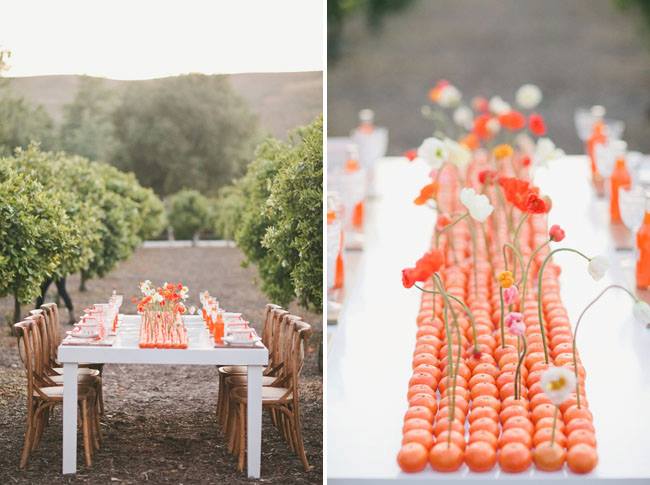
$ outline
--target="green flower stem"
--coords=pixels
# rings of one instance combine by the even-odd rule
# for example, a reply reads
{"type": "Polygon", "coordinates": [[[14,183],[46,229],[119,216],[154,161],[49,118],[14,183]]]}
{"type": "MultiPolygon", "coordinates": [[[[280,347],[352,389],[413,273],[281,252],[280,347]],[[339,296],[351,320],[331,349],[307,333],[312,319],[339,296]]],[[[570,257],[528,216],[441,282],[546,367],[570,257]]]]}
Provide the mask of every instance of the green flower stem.
{"type": "Polygon", "coordinates": [[[484,225],[481,225],[482,232],[486,251],[488,257],[488,261],[490,265],[491,270],[493,279],[496,279],[496,276],[493,263],[492,253],[490,249],[489,240],[489,238],[486,229],[484,225]]]}
{"type": "MultiPolygon", "coordinates": [[[[478,351],[477,337],[476,324],[473,314],[467,305],[459,298],[453,295],[447,293],[446,297],[451,299],[460,304],[467,315],[469,317],[472,328],[473,337],[474,343],[474,350],[478,351]]],[[[442,295],[444,299],[445,295],[439,291],[435,291],[427,290],[415,284],[414,286],[424,293],[429,293],[442,295]]],[[[454,312],[453,307],[452,308],[452,312],[454,312]]]]}
{"type": "Polygon", "coordinates": [[[552,240],[550,237],[546,242],[536,248],[532,253],[522,276],[521,284],[522,292],[522,296],[520,299],[520,307],[523,313],[524,306],[525,302],[525,298],[527,293],[527,284],[530,267],[536,256],[543,248],[550,244],[552,240]]]}
{"type": "Polygon", "coordinates": [[[517,278],[516,277],[517,269],[517,265],[518,264],[523,273],[524,269],[523,258],[519,249],[511,244],[509,243],[504,243],[502,250],[504,259],[506,262],[506,269],[507,267],[507,261],[506,248],[511,250],[516,259],[517,264],[515,264],[513,266],[513,279],[517,278]]]}
{"type": "Polygon", "coordinates": [[[473,269],[474,279],[474,294],[475,298],[478,298],[478,284],[477,277],[478,273],[477,266],[477,241],[476,230],[473,220],[469,227],[471,236],[472,244],[473,269]]]}
{"type": "Polygon", "coordinates": [[[519,248],[519,240],[518,242],[519,234],[525,221],[526,221],[529,214],[526,212],[524,212],[517,225],[515,231],[513,235],[513,241],[515,246],[519,248]]]}
{"type": "Polygon", "coordinates": [[[589,262],[591,259],[583,253],[572,248],[557,248],[549,253],[540,267],[538,275],[538,316],[540,329],[542,336],[542,340],[545,359],[545,364],[549,363],[548,351],[545,331],[543,323],[542,306],[542,285],[544,269],[554,254],[564,251],[571,252],[577,254],[585,259],[589,262]]]}
{"type": "Polygon", "coordinates": [[[520,399],[521,395],[521,382],[520,384],[521,376],[521,366],[525,358],[527,351],[527,343],[526,338],[522,334],[521,339],[523,346],[522,352],[520,354],[515,374],[515,400],[520,399]]]}
{"type": "Polygon", "coordinates": [[[469,216],[469,212],[467,212],[461,216],[457,219],[446,226],[439,231],[439,235],[443,233],[457,224],[461,221],[469,216]]]}
{"type": "Polygon", "coordinates": [[[576,380],[576,402],[578,409],[581,406],[580,401],[579,383],[577,363],[577,348],[576,344],[578,331],[581,321],[587,310],[597,302],[608,290],[616,288],[625,291],[635,302],[639,299],[631,291],[624,287],[616,284],[612,284],[603,289],[582,311],[576,323],[573,339],[573,347],[572,347],[574,371],[576,380]]]}
{"type": "Polygon", "coordinates": [[[554,443],[557,423],[558,411],[559,407],[555,406],[554,414],[553,417],[552,432],[551,436],[550,445],[552,447],[554,443]]]}
{"type": "Polygon", "coordinates": [[[502,344],[502,348],[505,348],[505,340],[504,317],[504,306],[503,287],[499,286],[500,300],[500,331],[502,344]]]}

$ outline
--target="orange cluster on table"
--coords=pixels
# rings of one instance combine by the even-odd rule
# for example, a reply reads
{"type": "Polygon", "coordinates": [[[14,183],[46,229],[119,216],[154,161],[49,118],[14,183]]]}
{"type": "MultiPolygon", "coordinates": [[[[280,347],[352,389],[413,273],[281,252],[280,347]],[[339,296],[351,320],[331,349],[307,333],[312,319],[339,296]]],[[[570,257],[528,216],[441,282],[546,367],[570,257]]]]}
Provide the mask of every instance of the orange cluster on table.
{"type": "MultiPolygon", "coordinates": [[[[441,235],[438,242],[446,263],[439,271],[447,293],[465,302],[474,315],[479,353],[475,351],[472,327],[461,306],[454,303],[460,334],[452,334],[451,355],[456,363],[459,340],[461,349],[454,394],[447,363],[450,353],[443,317],[444,302],[441,295],[423,292],[417,322],[416,340],[407,394],[408,408],[404,416],[402,446],[397,457],[398,464],[404,472],[418,472],[430,467],[439,472],[454,472],[465,463],[472,472],[486,472],[498,465],[506,473],[521,473],[533,466],[542,471],[563,469],[565,462],[573,473],[590,472],[597,464],[595,431],[585,392],[585,371],[578,356],[578,378],[580,385],[580,407],[574,392],[560,407],[552,446],[551,437],[555,407],[542,389],[540,378],[550,365],[573,369],[573,335],[567,312],[561,301],[559,282],[560,267],[552,263],[547,265],[543,277],[542,305],[544,333],[540,330],[535,279],[529,278],[526,301],[512,305],[510,310],[522,312],[528,346],[521,370],[521,399],[515,400],[515,372],[518,359],[517,336],[508,333],[502,343],[499,329],[500,313],[500,290],[496,275],[505,270],[501,246],[508,241],[507,214],[498,210],[486,225],[489,243],[477,244],[474,252],[469,226],[463,221],[441,235]],[[542,344],[544,338],[548,345],[550,362],[546,364],[542,344]]],[[[518,245],[525,260],[549,238],[546,210],[531,211],[519,234],[518,245]]],[[[437,202],[441,213],[458,213],[461,209],[458,200],[459,187],[455,175],[442,173],[437,202]]],[[[512,196],[520,194],[521,210],[533,197],[537,202],[537,192],[525,193],[529,187],[514,187],[514,182],[506,181],[512,196]]],[[[547,246],[536,254],[530,270],[534,275],[549,251],[547,246]]],[[[424,283],[424,290],[434,290],[433,281],[424,283]]]]}

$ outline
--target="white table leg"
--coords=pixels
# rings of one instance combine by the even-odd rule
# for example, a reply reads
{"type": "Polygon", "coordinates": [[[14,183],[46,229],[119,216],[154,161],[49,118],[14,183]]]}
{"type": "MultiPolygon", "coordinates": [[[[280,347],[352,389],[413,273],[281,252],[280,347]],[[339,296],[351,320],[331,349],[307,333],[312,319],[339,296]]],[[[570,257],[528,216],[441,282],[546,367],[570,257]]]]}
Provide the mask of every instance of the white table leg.
{"type": "Polygon", "coordinates": [[[77,446],[77,387],[78,363],[63,363],[64,377],[63,416],[63,474],[72,474],[76,473],[77,446]]]}
{"type": "Polygon", "coordinates": [[[261,450],[262,407],[262,366],[257,366],[249,365],[248,368],[247,396],[248,400],[247,415],[247,455],[248,477],[253,478],[260,478],[261,450]]]}

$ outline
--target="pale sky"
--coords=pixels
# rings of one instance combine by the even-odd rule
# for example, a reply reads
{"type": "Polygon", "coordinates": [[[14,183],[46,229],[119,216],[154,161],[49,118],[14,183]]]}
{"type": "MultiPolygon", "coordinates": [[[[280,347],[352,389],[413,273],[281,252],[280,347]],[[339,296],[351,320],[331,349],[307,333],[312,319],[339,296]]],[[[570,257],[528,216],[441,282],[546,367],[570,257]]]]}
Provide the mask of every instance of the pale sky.
{"type": "Polygon", "coordinates": [[[0,0],[0,48],[10,50],[12,54],[8,61],[10,68],[4,75],[11,77],[58,74],[82,74],[119,79],[144,79],[194,72],[213,74],[249,72],[275,72],[323,70],[323,0],[0,0]]]}

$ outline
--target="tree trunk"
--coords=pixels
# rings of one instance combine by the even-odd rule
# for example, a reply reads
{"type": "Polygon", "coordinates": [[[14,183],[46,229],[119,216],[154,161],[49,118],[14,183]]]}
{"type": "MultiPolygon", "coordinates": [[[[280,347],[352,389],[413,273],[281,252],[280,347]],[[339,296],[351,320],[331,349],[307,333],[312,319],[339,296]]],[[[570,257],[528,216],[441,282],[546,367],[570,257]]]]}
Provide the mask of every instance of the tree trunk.
{"type": "Polygon", "coordinates": [[[16,323],[21,321],[21,305],[18,299],[17,295],[14,295],[14,308],[13,323],[16,323]]]}
{"type": "Polygon", "coordinates": [[[87,278],[87,276],[85,272],[83,270],[80,275],[80,280],[79,291],[82,292],[86,292],[87,290],[86,284],[87,278]]]}

